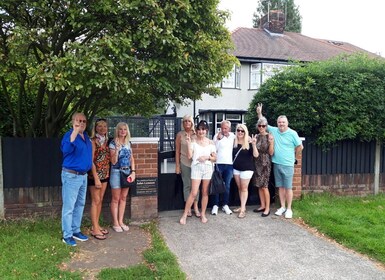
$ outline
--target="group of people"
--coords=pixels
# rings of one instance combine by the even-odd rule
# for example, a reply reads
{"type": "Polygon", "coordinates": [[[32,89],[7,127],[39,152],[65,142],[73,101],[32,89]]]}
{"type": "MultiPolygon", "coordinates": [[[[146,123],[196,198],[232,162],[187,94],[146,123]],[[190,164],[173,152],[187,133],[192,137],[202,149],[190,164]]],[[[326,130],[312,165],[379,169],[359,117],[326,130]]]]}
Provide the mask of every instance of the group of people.
{"type": "Polygon", "coordinates": [[[246,218],[246,205],[248,197],[248,187],[254,175],[253,185],[259,189],[260,207],[252,211],[261,213],[262,218],[270,215],[270,195],[268,187],[272,163],[276,187],[279,189],[280,207],[274,214],[278,216],[285,215],[285,218],[292,218],[293,214],[291,206],[293,197],[292,184],[294,172],[294,165],[296,160],[303,148],[302,143],[296,132],[288,127],[288,120],[286,116],[279,116],[277,120],[277,127],[268,125],[267,119],[262,115],[262,104],[258,104],[256,109],[258,116],[257,128],[258,134],[250,136],[247,127],[243,124],[237,124],[235,134],[231,131],[231,122],[227,120],[221,121],[221,129],[214,136],[212,140],[207,137],[209,128],[206,121],[200,121],[196,127],[191,116],[184,116],[183,121],[183,130],[179,132],[176,138],[176,173],[181,174],[183,182],[185,206],[183,214],[179,221],[183,225],[187,223],[187,218],[192,216],[192,205],[196,217],[200,218],[202,223],[207,223],[206,210],[208,202],[208,190],[215,163],[221,174],[227,190],[222,195],[214,195],[211,215],[217,215],[220,205],[223,212],[227,214],[238,213],[238,218],[246,218]],[[240,200],[240,207],[232,210],[229,207],[230,184],[233,177],[237,186],[240,200]],[[202,185],[201,194],[201,213],[198,206],[200,185],[202,185]]]}
{"type": "Polygon", "coordinates": [[[116,125],[113,141],[108,142],[108,127],[106,119],[96,119],[90,138],[85,131],[87,122],[85,115],[81,113],[75,113],[72,117],[72,128],[62,137],[61,148],[63,154],[62,177],[62,228],[63,236],[62,240],[66,245],[76,246],[76,241],[87,241],[89,237],[81,232],[81,224],[86,198],[87,186],[89,187],[91,198],[90,216],[92,225],[91,236],[99,240],[106,240],[109,231],[99,224],[103,198],[109,181],[111,188],[111,201],[110,206],[113,226],[113,230],[117,232],[129,231],[129,227],[124,222],[124,216],[129,189],[121,184],[120,171],[128,172],[130,181],[135,181],[135,163],[130,141],[131,136],[127,123],[121,122],[116,125]]]}

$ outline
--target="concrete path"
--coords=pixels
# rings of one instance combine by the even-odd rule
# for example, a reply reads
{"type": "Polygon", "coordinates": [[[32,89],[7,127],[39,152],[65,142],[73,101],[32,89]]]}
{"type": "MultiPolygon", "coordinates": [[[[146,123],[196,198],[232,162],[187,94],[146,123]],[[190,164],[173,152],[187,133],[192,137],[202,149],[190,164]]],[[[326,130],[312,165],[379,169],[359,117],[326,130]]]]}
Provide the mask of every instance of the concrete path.
{"type": "Polygon", "coordinates": [[[182,268],[191,280],[228,279],[265,279],[282,279],[286,280],[295,279],[317,279],[328,280],[355,279],[364,280],[385,279],[385,270],[377,264],[362,256],[339,246],[323,238],[318,237],[292,221],[272,215],[264,219],[258,214],[252,212],[253,207],[249,207],[246,219],[238,219],[236,214],[226,215],[221,211],[217,216],[207,215],[209,222],[203,225],[197,217],[188,218],[187,224],[183,226],[178,223],[182,211],[161,212],[159,220],[160,229],[170,250],[176,255],[182,268]]]}

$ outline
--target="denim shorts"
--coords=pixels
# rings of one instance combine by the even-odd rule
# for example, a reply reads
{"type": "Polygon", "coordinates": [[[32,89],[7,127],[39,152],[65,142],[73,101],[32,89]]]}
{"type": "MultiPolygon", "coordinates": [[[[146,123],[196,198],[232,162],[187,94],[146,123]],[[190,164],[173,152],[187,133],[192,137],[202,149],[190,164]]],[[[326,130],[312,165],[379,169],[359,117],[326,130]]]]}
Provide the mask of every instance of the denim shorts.
{"type": "Polygon", "coordinates": [[[294,166],[287,166],[278,164],[274,164],[274,169],[273,167],[274,172],[275,182],[276,187],[283,187],[288,189],[292,189],[292,184],[294,172],[294,166]]]}
{"type": "Polygon", "coordinates": [[[120,177],[120,169],[111,168],[110,177],[110,185],[112,189],[114,189],[121,188],[120,177]]]}

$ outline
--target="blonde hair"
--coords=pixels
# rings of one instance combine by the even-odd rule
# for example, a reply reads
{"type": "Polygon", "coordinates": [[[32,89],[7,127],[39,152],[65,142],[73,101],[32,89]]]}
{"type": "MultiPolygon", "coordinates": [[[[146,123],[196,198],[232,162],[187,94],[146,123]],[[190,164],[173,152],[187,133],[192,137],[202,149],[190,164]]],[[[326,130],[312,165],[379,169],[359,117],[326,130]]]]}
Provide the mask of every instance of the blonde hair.
{"type": "Polygon", "coordinates": [[[238,124],[236,127],[236,129],[240,128],[240,129],[244,130],[244,138],[242,142],[238,142],[238,133],[237,136],[237,144],[241,144],[243,149],[249,150],[249,133],[247,128],[246,125],[242,124],[238,124]]]}
{"type": "Polygon", "coordinates": [[[99,122],[105,122],[107,126],[107,130],[105,135],[104,135],[108,140],[108,123],[106,119],[105,118],[101,118],[99,119],[98,119],[95,121],[91,136],[91,138],[95,138],[97,131],[96,133],[96,128],[99,122]]]}
{"type": "Polygon", "coordinates": [[[184,122],[185,120],[189,120],[191,122],[192,126],[191,125],[191,129],[195,134],[195,129],[194,120],[192,116],[190,115],[185,115],[182,119],[182,128],[185,129],[184,126],[184,122]]]}
{"type": "Polygon", "coordinates": [[[114,138],[117,139],[119,135],[119,129],[124,126],[125,126],[127,130],[127,134],[125,138],[124,143],[126,145],[128,144],[131,138],[129,127],[127,123],[123,122],[119,122],[116,126],[114,134],[114,138]]]}

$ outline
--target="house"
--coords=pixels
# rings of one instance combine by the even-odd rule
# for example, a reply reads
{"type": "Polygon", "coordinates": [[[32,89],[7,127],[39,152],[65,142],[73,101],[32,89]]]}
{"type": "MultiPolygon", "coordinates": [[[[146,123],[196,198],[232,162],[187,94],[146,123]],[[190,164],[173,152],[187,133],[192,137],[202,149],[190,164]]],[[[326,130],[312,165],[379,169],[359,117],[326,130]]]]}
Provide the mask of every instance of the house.
{"type": "Polygon", "coordinates": [[[240,66],[234,66],[232,70],[219,86],[221,87],[222,96],[214,97],[204,94],[201,100],[191,101],[188,106],[175,105],[177,116],[181,117],[187,114],[206,120],[210,126],[210,138],[220,127],[220,122],[225,119],[230,120],[234,129],[237,123],[243,123],[245,114],[253,97],[262,83],[277,71],[290,65],[290,61],[310,62],[326,60],[344,53],[351,54],[358,52],[365,52],[372,56],[378,56],[351,44],[344,42],[328,40],[316,39],[297,33],[284,31],[284,17],[281,11],[270,11],[269,17],[265,17],[261,20],[264,21],[263,28],[238,28],[232,32],[231,37],[235,47],[233,53],[239,60],[240,66]]]}

